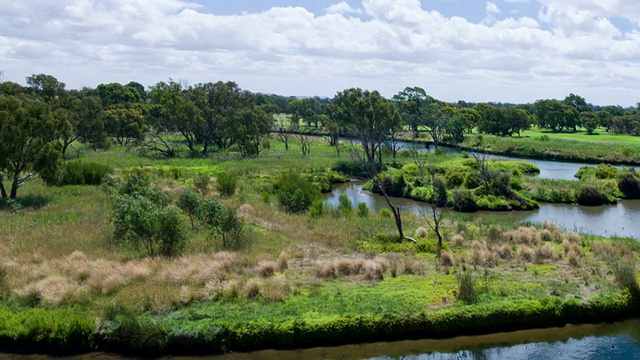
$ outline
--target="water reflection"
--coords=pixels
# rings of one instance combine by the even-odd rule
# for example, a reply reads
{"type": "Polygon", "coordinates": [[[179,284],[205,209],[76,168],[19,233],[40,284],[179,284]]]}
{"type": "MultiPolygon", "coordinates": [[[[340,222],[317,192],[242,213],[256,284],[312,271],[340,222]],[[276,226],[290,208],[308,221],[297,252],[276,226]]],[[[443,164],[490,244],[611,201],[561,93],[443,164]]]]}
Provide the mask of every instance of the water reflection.
{"type": "MultiPolygon", "coordinates": [[[[594,235],[630,237],[640,238],[637,221],[640,217],[640,200],[624,200],[615,205],[607,205],[591,207],[575,205],[541,203],[539,209],[528,211],[491,212],[481,211],[469,215],[471,219],[483,217],[493,217],[517,223],[522,222],[528,222],[541,223],[545,221],[549,221],[567,230],[594,235]]],[[[363,181],[356,181],[345,184],[341,184],[335,187],[331,194],[325,194],[325,203],[332,206],[338,206],[340,194],[346,194],[355,207],[363,201],[374,213],[387,206],[384,197],[362,190],[363,181]]],[[[394,203],[404,211],[420,215],[428,211],[428,204],[403,198],[394,198],[394,203]]]]}

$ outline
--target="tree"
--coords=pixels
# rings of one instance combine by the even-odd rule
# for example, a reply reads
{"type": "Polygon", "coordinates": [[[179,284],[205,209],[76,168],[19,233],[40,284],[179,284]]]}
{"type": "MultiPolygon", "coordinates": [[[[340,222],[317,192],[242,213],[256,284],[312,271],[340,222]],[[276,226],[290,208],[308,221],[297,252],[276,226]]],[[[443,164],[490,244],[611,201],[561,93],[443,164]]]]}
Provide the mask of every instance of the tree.
{"type": "Polygon", "coordinates": [[[433,106],[432,112],[430,111],[425,123],[429,130],[427,130],[431,137],[435,147],[437,150],[439,145],[445,138],[449,122],[454,112],[454,108],[450,105],[444,102],[440,102],[433,106]]]}
{"type": "Polygon", "coordinates": [[[586,112],[592,112],[593,110],[591,106],[587,104],[584,98],[578,95],[571,93],[563,100],[564,104],[569,106],[575,109],[577,112],[572,114],[574,121],[572,126],[574,132],[577,131],[577,126],[580,125],[580,119],[579,114],[586,112]],[[576,119],[575,114],[578,114],[578,117],[576,119]]]}
{"type": "Polygon", "coordinates": [[[401,118],[396,108],[392,102],[384,98],[376,91],[371,92],[357,88],[351,88],[338,93],[334,98],[334,116],[343,127],[352,135],[358,139],[361,143],[367,162],[371,164],[375,162],[376,153],[380,164],[382,163],[382,154],[380,148],[391,131],[401,123],[401,118]]]}
{"type": "Polygon", "coordinates": [[[200,120],[200,113],[194,104],[186,95],[186,90],[181,83],[170,81],[169,83],[161,82],[152,87],[149,96],[154,107],[153,112],[159,119],[159,124],[164,130],[175,131],[179,132],[184,138],[191,155],[197,154],[196,143],[196,138],[197,124],[200,120]]]}
{"type": "MultiPolygon", "coordinates": [[[[9,196],[14,200],[17,196],[17,191],[25,182],[39,175],[46,181],[54,182],[57,175],[61,158],[61,152],[57,141],[64,127],[60,120],[52,116],[50,107],[41,101],[11,96],[9,97],[0,97],[0,173],[9,176],[11,180],[11,188],[9,196]]],[[[0,191],[4,199],[8,196],[0,175],[0,191]]]]}
{"type": "Polygon", "coordinates": [[[403,120],[405,124],[409,125],[415,136],[417,136],[421,126],[425,125],[428,114],[433,109],[434,105],[437,101],[427,94],[425,90],[419,87],[406,87],[404,90],[393,96],[393,100],[396,104],[403,120]]]}
{"type": "Polygon", "coordinates": [[[443,223],[444,211],[439,209],[435,204],[430,207],[431,213],[430,215],[424,214],[425,219],[428,226],[433,230],[436,235],[438,240],[436,250],[436,257],[441,259],[441,253],[443,245],[442,225],[443,223]]]}
{"type": "Polygon", "coordinates": [[[96,87],[96,91],[101,100],[102,104],[106,107],[115,106],[133,103],[143,103],[145,94],[144,87],[140,84],[132,82],[126,85],[115,83],[101,84],[96,87]]]}
{"type": "Polygon", "coordinates": [[[596,113],[592,112],[582,112],[580,115],[581,122],[583,126],[587,130],[588,134],[593,134],[594,130],[598,127],[599,121],[598,116],[596,113]]]}
{"type": "Polygon", "coordinates": [[[71,141],[78,139],[82,142],[90,145],[94,150],[99,149],[104,149],[109,147],[108,135],[105,129],[104,114],[102,114],[102,104],[100,98],[96,96],[86,96],[74,99],[72,103],[72,110],[70,114],[70,120],[74,128],[74,132],[70,140],[71,141]]]}
{"type": "Polygon", "coordinates": [[[576,123],[576,118],[578,115],[575,108],[565,104],[564,103],[554,99],[542,99],[536,101],[533,106],[537,126],[541,128],[547,128],[552,130],[555,132],[562,132],[563,129],[567,127],[573,127],[576,123]]]}
{"type": "Polygon", "coordinates": [[[37,97],[55,109],[67,94],[65,88],[65,84],[59,81],[51,75],[41,74],[35,75],[35,74],[26,78],[27,83],[37,97]]]}
{"type": "Polygon", "coordinates": [[[229,140],[232,138],[230,130],[234,125],[232,122],[237,114],[244,109],[249,107],[250,103],[250,94],[240,89],[236,83],[219,81],[215,83],[198,84],[188,90],[188,97],[199,111],[200,115],[193,129],[195,138],[199,144],[202,144],[202,155],[206,155],[211,144],[214,143],[221,149],[225,149],[233,143],[229,140]]]}
{"type": "Polygon", "coordinates": [[[237,216],[236,210],[232,208],[223,206],[217,199],[206,199],[203,204],[200,213],[200,219],[202,223],[208,226],[222,238],[222,249],[237,249],[241,245],[239,241],[244,224],[243,220],[237,216]]]}
{"type": "Polygon", "coordinates": [[[139,104],[129,104],[107,109],[103,112],[106,133],[122,146],[127,146],[132,140],[142,141],[148,128],[145,123],[145,110],[143,106],[139,104]]]}
{"type": "Polygon", "coordinates": [[[234,135],[237,140],[241,153],[242,157],[255,156],[259,156],[260,147],[264,139],[268,137],[273,125],[273,117],[257,107],[251,108],[241,110],[234,121],[233,126],[235,128],[234,135]]]}

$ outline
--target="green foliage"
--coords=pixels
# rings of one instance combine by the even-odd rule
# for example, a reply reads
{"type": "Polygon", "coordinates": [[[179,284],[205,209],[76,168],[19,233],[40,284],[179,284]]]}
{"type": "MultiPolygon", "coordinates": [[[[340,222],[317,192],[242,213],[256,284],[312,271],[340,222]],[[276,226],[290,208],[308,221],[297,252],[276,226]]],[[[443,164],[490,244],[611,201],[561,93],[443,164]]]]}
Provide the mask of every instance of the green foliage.
{"type": "Polygon", "coordinates": [[[452,172],[447,172],[444,179],[447,187],[449,188],[453,188],[461,186],[465,181],[465,174],[461,172],[455,171],[450,171],[452,172]]]}
{"type": "Polygon", "coordinates": [[[369,209],[366,204],[362,202],[358,204],[358,216],[364,218],[364,217],[368,217],[369,213],[369,209]]]}
{"type": "Polygon", "coordinates": [[[208,199],[203,202],[199,215],[201,223],[209,227],[222,238],[222,249],[233,250],[239,250],[250,245],[247,237],[243,237],[244,221],[238,216],[235,208],[227,207],[223,206],[217,199],[208,199]]]}
{"type": "Polygon", "coordinates": [[[107,174],[113,174],[114,170],[109,166],[92,162],[80,161],[70,161],[65,163],[62,170],[62,174],[59,185],[99,185],[107,174]]]}
{"type": "Polygon", "coordinates": [[[193,191],[189,189],[184,189],[186,190],[181,191],[178,197],[176,205],[181,209],[189,216],[192,228],[195,229],[194,219],[198,217],[200,211],[203,203],[203,198],[193,191]]]}
{"type": "Polygon", "coordinates": [[[313,217],[319,217],[323,215],[324,211],[324,202],[320,199],[318,199],[313,201],[309,209],[310,215],[313,217]]]}
{"type": "Polygon", "coordinates": [[[456,296],[460,300],[465,302],[469,304],[472,304],[478,301],[478,293],[477,295],[475,280],[472,273],[469,271],[460,271],[456,276],[458,284],[458,292],[456,296]]]}
{"type": "Polygon", "coordinates": [[[167,197],[161,191],[150,189],[148,181],[143,175],[134,172],[128,175],[112,197],[112,214],[111,218],[114,225],[114,239],[120,243],[130,244],[139,249],[144,249],[149,256],[159,255],[171,257],[182,254],[187,238],[182,222],[181,213],[178,208],[168,204],[167,197]]]}
{"type": "Polygon", "coordinates": [[[233,174],[226,172],[218,175],[216,179],[216,188],[222,196],[230,196],[234,194],[236,190],[238,178],[233,174]]]}
{"type": "Polygon", "coordinates": [[[611,202],[607,195],[602,188],[594,184],[589,183],[583,185],[576,190],[575,197],[578,204],[583,205],[595,206],[600,205],[607,204],[611,202]]]}
{"type": "Polygon", "coordinates": [[[352,210],[352,203],[348,196],[346,194],[342,193],[339,197],[339,202],[338,209],[342,214],[346,215],[350,215],[352,210]]]}
{"type": "Polygon", "coordinates": [[[392,213],[390,209],[386,208],[382,208],[381,210],[380,208],[379,215],[383,218],[387,218],[387,219],[392,217],[392,213]]]}
{"type": "Polygon", "coordinates": [[[637,293],[640,291],[640,287],[637,280],[636,271],[636,265],[634,259],[614,259],[611,265],[615,278],[616,283],[622,288],[626,288],[633,291],[637,293]]]}
{"type": "Polygon", "coordinates": [[[461,212],[474,212],[477,210],[477,206],[475,198],[471,191],[464,189],[460,189],[454,191],[452,195],[453,199],[453,206],[454,210],[461,212]]]}
{"type": "MultiPolygon", "coordinates": [[[[389,196],[400,197],[404,196],[404,193],[407,186],[402,171],[393,171],[392,173],[388,173],[377,175],[380,179],[379,180],[381,185],[389,196]]],[[[374,182],[372,190],[375,193],[381,193],[381,192],[377,185],[374,182]]]]}
{"type": "Polygon", "coordinates": [[[475,173],[467,173],[464,180],[464,186],[468,189],[473,189],[478,187],[482,184],[482,180],[478,174],[474,172],[475,173]]]}
{"type": "Polygon", "coordinates": [[[618,183],[617,181],[618,188],[625,198],[632,199],[640,199],[640,181],[636,175],[635,171],[626,171],[621,173],[618,177],[618,183]]]}
{"type": "Polygon", "coordinates": [[[197,191],[203,196],[207,194],[208,190],[208,185],[210,181],[210,177],[208,175],[204,174],[200,174],[200,175],[196,177],[193,179],[193,183],[197,191]]]}
{"type": "Polygon", "coordinates": [[[440,176],[435,176],[433,179],[433,188],[434,188],[432,196],[431,202],[436,204],[438,206],[446,206],[447,202],[447,188],[444,179],[440,176]]]}
{"type": "Polygon", "coordinates": [[[311,206],[312,202],[320,197],[319,191],[308,181],[302,178],[299,174],[292,172],[287,172],[279,177],[276,184],[276,194],[280,203],[284,208],[287,211],[291,213],[300,213],[305,211],[311,206]]]}

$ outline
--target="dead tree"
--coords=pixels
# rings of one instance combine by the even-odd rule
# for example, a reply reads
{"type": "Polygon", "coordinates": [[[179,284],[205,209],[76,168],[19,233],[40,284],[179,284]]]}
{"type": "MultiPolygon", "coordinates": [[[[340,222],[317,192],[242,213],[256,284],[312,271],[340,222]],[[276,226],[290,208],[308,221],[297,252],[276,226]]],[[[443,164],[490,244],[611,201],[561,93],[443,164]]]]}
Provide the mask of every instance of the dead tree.
{"type": "Polygon", "coordinates": [[[437,237],[438,241],[436,251],[436,257],[440,259],[443,245],[442,225],[444,212],[444,209],[439,209],[435,204],[430,207],[432,211],[428,214],[423,213],[427,224],[435,233],[437,237]]]}
{"type": "Polygon", "coordinates": [[[365,177],[374,184],[375,187],[380,191],[384,198],[390,211],[392,212],[398,233],[398,240],[407,240],[417,244],[416,239],[404,235],[403,231],[400,207],[393,204],[390,197],[387,192],[386,185],[383,177],[377,172],[381,169],[374,163],[365,161],[364,162],[359,152],[352,152],[356,157],[355,161],[357,161],[365,177]]]}
{"type": "Polygon", "coordinates": [[[311,139],[307,135],[300,133],[299,132],[298,137],[299,142],[302,152],[303,156],[304,156],[310,153],[311,147],[311,139]]]}

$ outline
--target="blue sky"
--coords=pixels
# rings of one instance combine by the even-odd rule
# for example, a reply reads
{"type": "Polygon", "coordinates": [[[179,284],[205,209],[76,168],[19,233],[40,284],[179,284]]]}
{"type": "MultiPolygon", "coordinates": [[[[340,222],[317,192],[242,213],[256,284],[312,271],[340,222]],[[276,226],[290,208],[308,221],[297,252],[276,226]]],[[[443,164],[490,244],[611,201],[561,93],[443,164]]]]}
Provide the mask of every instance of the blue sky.
{"type": "Polygon", "coordinates": [[[624,0],[347,0],[323,1],[279,0],[275,1],[227,0],[198,1],[180,0],[0,0],[0,68],[6,80],[24,83],[24,78],[35,73],[52,74],[71,88],[94,87],[100,83],[137,81],[147,86],[170,78],[191,83],[230,80],[251,91],[306,96],[330,96],[351,86],[375,90],[389,97],[408,86],[421,86],[432,96],[447,101],[469,101],[530,102],[543,98],[563,98],[570,93],[576,93],[597,104],[635,105],[640,99],[640,2],[624,0]]]}

